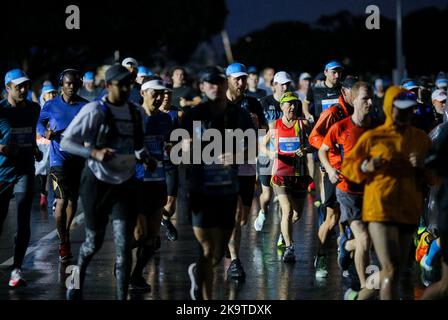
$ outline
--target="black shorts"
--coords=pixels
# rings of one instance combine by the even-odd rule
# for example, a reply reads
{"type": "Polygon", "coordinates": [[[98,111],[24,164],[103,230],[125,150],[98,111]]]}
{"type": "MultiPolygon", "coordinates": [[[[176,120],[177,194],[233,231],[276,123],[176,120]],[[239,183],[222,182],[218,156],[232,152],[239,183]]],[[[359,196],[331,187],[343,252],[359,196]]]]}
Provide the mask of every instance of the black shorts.
{"type": "Polygon", "coordinates": [[[190,197],[191,219],[193,227],[204,228],[204,229],[208,228],[233,229],[235,222],[235,217],[237,205],[238,194],[219,195],[207,195],[196,193],[191,193],[190,197]]]}
{"type": "Polygon", "coordinates": [[[323,181],[324,193],[324,200],[322,204],[323,207],[327,208],[336,209],[339,205],[337,201],[336,194],[336,184],[332,184],[329,178],[327,173],[324,173],[323,181]]]}
{"type": "Polygon", "coordinates": [[[80,183],[81,174],[84,167],[84,161],[66,161],[63,166],[57,166],[51,167],[49,175],[56,199],[65,199],[73,201],[77,201],[79,193],[80,183]]]}
{"type": "Polygon", "coordinates": [[[138,211],[138,202],[139,198],[138,185],[138,181],[134,177],[120,184],[110,184],[97,179],[88,166],[85,166],[81,176],[80,195],[84,211],[86,228],[94,230],[102,230],[107,226],[109,214],[113,220],[125,220],[135,224],[138,211]]]}
{"type": "Polygon", "coordinates": [[[260,157],[257,161],[257,166],[256,164],[258,178],[260,182],[263,186],[270,187],[271,178],[272,170],[272,161],[268,160],[270,159],[265,157],[260,157]]]}
{"type": "Polygon", "coordinates": [[[139,214],[150,215],[155,214],[159,210],[165,206],[167,201],[167,186],[165,183],[155,182],[150,182],[138,181],[139,187],[138,189],[140,193],[139,198],[139,214]]]}
{"type": "Polygon", "coordinates": [[[165,171],[166,175],[167,195],[173,197],[177,197],[178,192],[179,178],[179,174],[178,167],[176,166],[172,168],[170,168],[165,171]]]}
{"type": "Polygon", "coordinates": [[[254,195],[256,176],[238,176],[239,184],[239,190],[238,194],[241,198],[244,207],[251,207],[254,195]]]}

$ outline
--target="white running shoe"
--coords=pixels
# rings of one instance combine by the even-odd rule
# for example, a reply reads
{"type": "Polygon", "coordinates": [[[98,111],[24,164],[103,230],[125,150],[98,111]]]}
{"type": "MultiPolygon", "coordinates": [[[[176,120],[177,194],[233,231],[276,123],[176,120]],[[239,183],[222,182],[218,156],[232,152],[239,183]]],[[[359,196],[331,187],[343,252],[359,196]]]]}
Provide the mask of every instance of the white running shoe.
{"type": "Polygon", "coordinates": [[[9,286],[12,287],[26,286],[26,282],[22,275],[22,273],[20,269],[19,268],[15,268],[11,273],[10,279],[9,282],[9,286]]]}
{"type": "Polygon", "coordinates": [[[257,232],[260,232],[262,230],[264,223],[266,219],[265,213],[264,212],[261,208],[256,219],[254,223],[254,227],[257,232]]]}

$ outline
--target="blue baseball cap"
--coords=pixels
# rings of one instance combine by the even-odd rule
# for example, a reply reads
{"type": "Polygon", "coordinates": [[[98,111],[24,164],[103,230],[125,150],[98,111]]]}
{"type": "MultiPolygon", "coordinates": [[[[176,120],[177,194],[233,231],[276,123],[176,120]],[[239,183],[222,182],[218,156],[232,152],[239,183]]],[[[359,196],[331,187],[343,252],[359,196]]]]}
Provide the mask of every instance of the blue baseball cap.
{"type": "Polygon", "coordinates": [[[247,69],[247,73],[250,74],[257,74],[258,72],[257,68],[254,66],[249,66],[247,69]]]}
{"type": "Polygon", "coordinates": [[[149,70],[149,69],[144,66],[139,66],[138,69],[137,77],[151,76],[155,74],[149,70]]]}
{"type": "Polygon", "coordinates": [[[9,71],[8,71],[5,76],[5,85],[8,85],[11,81],[14,85],[18,85],[22,83],[30,80],[22,70],[18,69],[13,69],[9,71]]]}
{"type": "Polygon", "coordinates": [[[325,69],[323,70],[331,70],[339,68],[340,69],[344,69],[343,65],[338,62],[334,60],[332,61],[331,61],[325,65],[325,69]]]}
{"type": "Polygon", "coordinates": [[[448,85],[448,79],[442,78],[435,80],[435,84],[438,88],[443,87],[447,87],[448,85]]]}
{"type": "Polygon", "coordinates": [[[393,102],[393,106],[399,109],[407,109],[409,108],[417,105],[417,99],[416,95],[411,92],[401,92],[395,97],[393,102]]]}
{"type": "Polygon", "coordinates": [[[407,90],[410,90],[415,89],[419,87],[413,80],[409,80],[411,81],[408,81],[402,85],[403,88],[407,90]]]}
{"type": "Polygon", "coordinates": [[[83,77],[83,82],[87,83],[89,82],[93,82],[94,80],[94,76],[93,72],[86,72],[83,77]]]}
{"type": "Polygon", "coordinates": [[[47,84],[43,86],[41,92],[43,94],[51,92],[55,92],[57,91],[52,84],[47,84]]]}
{"type": "Polygon", "coordinates": [[[246,76],[248,75],[246,67],[243,64],[237,62],[230,64],[226,69],[226,76],[237,77],[246,76]]]}

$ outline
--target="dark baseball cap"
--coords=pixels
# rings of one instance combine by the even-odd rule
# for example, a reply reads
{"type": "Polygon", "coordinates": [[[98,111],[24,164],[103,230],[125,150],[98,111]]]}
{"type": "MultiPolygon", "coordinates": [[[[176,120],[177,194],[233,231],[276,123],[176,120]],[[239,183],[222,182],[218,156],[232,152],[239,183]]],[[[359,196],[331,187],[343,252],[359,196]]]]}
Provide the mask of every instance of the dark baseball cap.
{"type": "Polygon", "coordinates": [[[208,82],[214,84],[219,84],[223,82],[226,78],[224,72],[221,68],[214,66],[212,67],[207,67],[201,71],[200,76],[200,82],[208,82]]]}
{"type": "Polygon", "coordinates": [[[105,79],[106,83],[109,83],[114,80],[121,81],[127,77],[131,77],[131,73],[128,70],[128,69],[123,66],[119,64],[115,64],[108,68],[105,75],[105,79]]]}
{"type": "Polygon", "coordinates": [[[358,81],[358,77],[350,75],[347,75],[344,80],[341,82],[341,86],[348,89],[351,89],[356,82],[358,81]]]}

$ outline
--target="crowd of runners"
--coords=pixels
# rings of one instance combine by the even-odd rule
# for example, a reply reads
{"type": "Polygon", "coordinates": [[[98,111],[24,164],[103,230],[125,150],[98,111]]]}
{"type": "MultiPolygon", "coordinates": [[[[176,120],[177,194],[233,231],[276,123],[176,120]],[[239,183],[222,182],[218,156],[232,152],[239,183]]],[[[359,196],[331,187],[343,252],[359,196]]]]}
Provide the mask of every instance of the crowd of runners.
{"type": "Polygon", "coordinates": [[[282,250],[282,263],[296,263],[296,252],[293,239],[294,226],[301,218],[308,193],[313,195],[318,228],[314,258],[315,278],[348,277],[352,285],[344,294],[344,299],[400,299],[399,278],[410,259],[415,259],[421,269],[422,283],[427,286],[422,299],[448,298],[448,175],[446,153],[448,140],[447,77],[442,72],[434,79],[426,76],[403,80],[400,86],[388,86],[385,79],[368,79],[348,74],[341,63],[331,60],[314,79],[307,71],[292,77],[288,72],[266,67],[263,71],[235,62],[225,67],[209,66],[190,75],[184,67],[175,67],[168,73],[154,73],[130,57],[107,68],[104,73],[65,68],[54,83],[48,80],[39,85],[35,83],[20,69],[12,69],[5,74],[3,97],[0,103],[0,233],[9,210],[10,199],[15,198],[17,222],[10,287],[26,286],[22,265],[31,236],[30,223],[32,202],[37,193],[42,209],[50,208],[55,218],[61,263],[75,263],[72,276],[80,280],[67,289],[67,299],[82,299],[84,282],[89,280],[86,271],[94,255],[101,249],[110,219],[116,251],[114,270],[117,299],[127,299],[128,290],[151,291],[143,274],[145,267],[161,245],[160,230],[171,241],[177,241],[178,231],[171,220],[176,211],[180,169],[184,170],[189,217],[201,254],[186,270],[191,280],[190,299],[213,299],[214,269],[228,259],[227,281],[245,281],[245,257],[240,255],[242,233],[253,227],[259,233],[278,206],[280,231],[276,245],[282,250]],[[85,238],[76,258],[71,252],[70,228],[77,212],[79,199],[85,219],[85,238]],[[329,274],[327,263],[333,233],[337,236],[339,274],[329,274]],[[260,206],[253,226],[246,226],[254,201],[260,206]],[[374,259],[380,264],[379,274],[369,274],[368,269],[374,259]],[[232,145],[227,145],[229,134],[239,131],[249,134],[244,138],[231,137],[232,145]],[[203,159],[207,151],[213,161],[203,159]],[[218,134],[223,139],[210,139],[218,134]]]}

